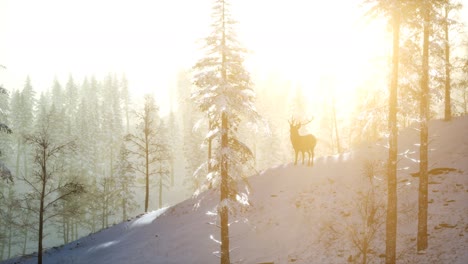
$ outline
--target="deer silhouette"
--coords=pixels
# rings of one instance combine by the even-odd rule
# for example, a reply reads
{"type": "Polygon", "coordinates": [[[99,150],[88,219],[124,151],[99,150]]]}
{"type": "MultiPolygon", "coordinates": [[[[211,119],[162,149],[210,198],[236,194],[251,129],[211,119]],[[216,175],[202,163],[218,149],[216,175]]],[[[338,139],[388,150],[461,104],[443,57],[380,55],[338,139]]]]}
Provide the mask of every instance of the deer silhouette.
{"type": "Polygon", "coordinates": [[[294,165],[297,165],[298,152],[302,152],[302,164],[304,164],[304,153],[308,153],[308,161],[307,166],[313,166],[314,153],[314,149],[317,141],[315,137],[311,134],[303,135],[299,135],[299,129],[306,124],[310,123],[310,121],[306,122],[308,123],[295,122],[294,119],[292,121],[288,121],[290,125],[290,137],[292,145],[295,151],[295,160],[294,165]]]}

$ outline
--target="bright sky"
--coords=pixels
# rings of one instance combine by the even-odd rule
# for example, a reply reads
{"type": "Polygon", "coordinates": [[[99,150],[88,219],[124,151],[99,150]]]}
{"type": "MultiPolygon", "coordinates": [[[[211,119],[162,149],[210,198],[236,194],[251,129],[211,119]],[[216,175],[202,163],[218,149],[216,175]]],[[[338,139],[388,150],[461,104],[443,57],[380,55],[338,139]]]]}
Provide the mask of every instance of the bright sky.
{"type": "MultiPolygon", "coordinates": [[[[95,74],[98,78],[110,72],[125,72],[129,80],[131,90],[138,94],[153,92],[157,97],[164,98],[175,85],[174,77],[179,69],[190,68],[201,55],[198,50],[202,43],[196,41],[206,36],[209,29],[212,0],[82,0],[78,1],[64,0],[0,0],[0,63],[8,68],[0,72],[0,82],[9,89],[22,89],[26,75],[30,75],[35,89],[41,91],[50,88],[55,75],[64,85],[70,73],[80,82],[85,75],[95,74]]],[[[383,58],[388,52],[388,41],[383,21],[367,25],[361,17],[356,4],[362,1],[337,0],[323,1],[297,0],[231,0],[235,17],[240,23],[237,30],[240,40],[251,52],[247,59],[247,65],[259,82],[271,72],[279,73],[283,78],[304,89],[311,97],[326,76],[342,94],[351,93],[350,84],[371,74],[375,66],[371,62],[376,58],[383,58]]]]}

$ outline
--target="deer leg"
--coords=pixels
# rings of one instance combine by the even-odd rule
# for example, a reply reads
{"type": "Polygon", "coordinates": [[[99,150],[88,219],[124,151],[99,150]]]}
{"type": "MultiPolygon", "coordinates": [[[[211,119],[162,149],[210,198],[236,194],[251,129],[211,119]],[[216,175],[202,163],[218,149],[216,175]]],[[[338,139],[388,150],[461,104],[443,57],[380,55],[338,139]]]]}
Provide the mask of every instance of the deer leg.
{"type": "Polygon", "coordinates": [[[304,165],[304,151],[300,152],[302,153],[302,165],[304,165]]]}
{"type": "Polygon", "coordinates": [[[294,165],[297,165],[297,163],[298,151],[295,151],[295,160],[294,165]]]}

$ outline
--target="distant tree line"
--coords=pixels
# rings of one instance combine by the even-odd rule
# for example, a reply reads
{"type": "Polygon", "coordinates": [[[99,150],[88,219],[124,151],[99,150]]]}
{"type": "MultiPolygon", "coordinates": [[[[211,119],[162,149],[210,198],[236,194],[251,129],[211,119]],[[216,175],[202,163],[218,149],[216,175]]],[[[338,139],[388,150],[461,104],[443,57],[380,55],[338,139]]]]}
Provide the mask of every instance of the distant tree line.
{"type": "Polygon", "coordinates": [[[2,172],[8,169],[13,181],[0,179],[0,260],[30,252],[33,247],[32,241],[37,241],[42,249],[42,239],[46,242],[45,246],[52,241],[67,243],[91,232],[95,232],[152,208],[157,209],[170,202],[163,200],[163,190],[169,189],[174,182],[171,149],[176,123],[173,115],[161,117],[154,99],[151,95],[145,97],[144,107],[133,107],[126,77],[110,74],[102,80],[87,76],[79,85],[71,75],[64,86],[55,78],[51,87],[38,95],[28,76],[22,89],[8,91],[2,87],[0,98],[0,122],[2,129],[0,141],[2,172]],[[144,128],[151,132],[150,164],[146,165],[150,174],[140,173],[144,162],[141,155],[145,150],[132,143],[128,138],[139,138],[144,128]],[[152,127],[143,127],[142,120],[147,117],[152,120],[152,127]],[[147,189],[145,200],[137,195],[139,189],[147,189]],[[145,110],[150,105],[153,110],[150,114],[145,110]]]}

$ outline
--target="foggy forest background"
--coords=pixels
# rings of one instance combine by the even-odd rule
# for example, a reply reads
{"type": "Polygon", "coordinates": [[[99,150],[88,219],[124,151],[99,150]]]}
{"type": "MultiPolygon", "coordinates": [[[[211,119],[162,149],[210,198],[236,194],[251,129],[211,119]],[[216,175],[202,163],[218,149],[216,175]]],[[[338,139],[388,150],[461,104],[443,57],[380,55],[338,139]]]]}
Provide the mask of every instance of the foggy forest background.
{"type": "MultiPolygon", "coordinates": [[[[173,90],[168,110],[161,111],[161,99],[157,94],[137,95],[131,93],[132,87],[125,74],[112,72],[103,77],[89,76],[76,80],[72,72],[66,80],[52,79],[49,87],[36,87],[33,80],[25,75],[23,87],[2,87],[0,98],[0,123],[8,125],[12,132],[0,135],[1,167],[6,179],[0,180],[0,261],[19,254],[29,254],[36,249],[38,233],[37,202],[39,195],[37,173],[38,137],[44,136],[56,146],[63,146],[51,160],[50,173],[55,174],[49,190],[53,198],[75,192],[74,199],[49,200],[50,212],[45,220],[45,246],[50,247],[72,241],[148,211],[175,204],[196,192],[209,181],[204,177],[195,177],[194,172],[208,169],[199,166],[206,162],[208,125],[199,107],[192,99],[194,89],[191,68],[178,71],[176,86],[173,90]],[[146,176],[149,176],[149,198],[144,197],[146,176]],[[147,137],[152,139],[146,149],[141,147],[147,137]],[[145,156],[151,152],[151,161],[145,163],[145,156]],[[72,181],[76,186],[67,185],[72,181]]],[[[257,110],[265,122],[254,128],[256,133],[239,131],[242,139],[253,151],[255,171],[292,161],[293,153],[289,137],[288,119],[313,120],[306,128],[318,138],[316,157],[339,154],[363,143],[388,136],[388,77],[391,65],[390,55],[374,60],[380,75],[361,80],[351,97],[342,98],[333,88],[332,79],[340,76],[321,76],[319,91],[312,97],[306,94],[307,89],[272,73],[254,82],[257,110]]],[[[430,119],[447,118],[446,89],[450,89],[450,116],[466,115],[468,110],[468,37],[465,26],[455,19],[459,6],[437,8],[437,20],[432,21],[434,29],[430,47],[430,119]]],[[[419,101],[422,29],[422,20],[415,19],[403,22],[401,36],[398,128],[402,129],[419,120],[419,101]]],[[[7,71],[7,65],[0,70],[7,71]]]]}

